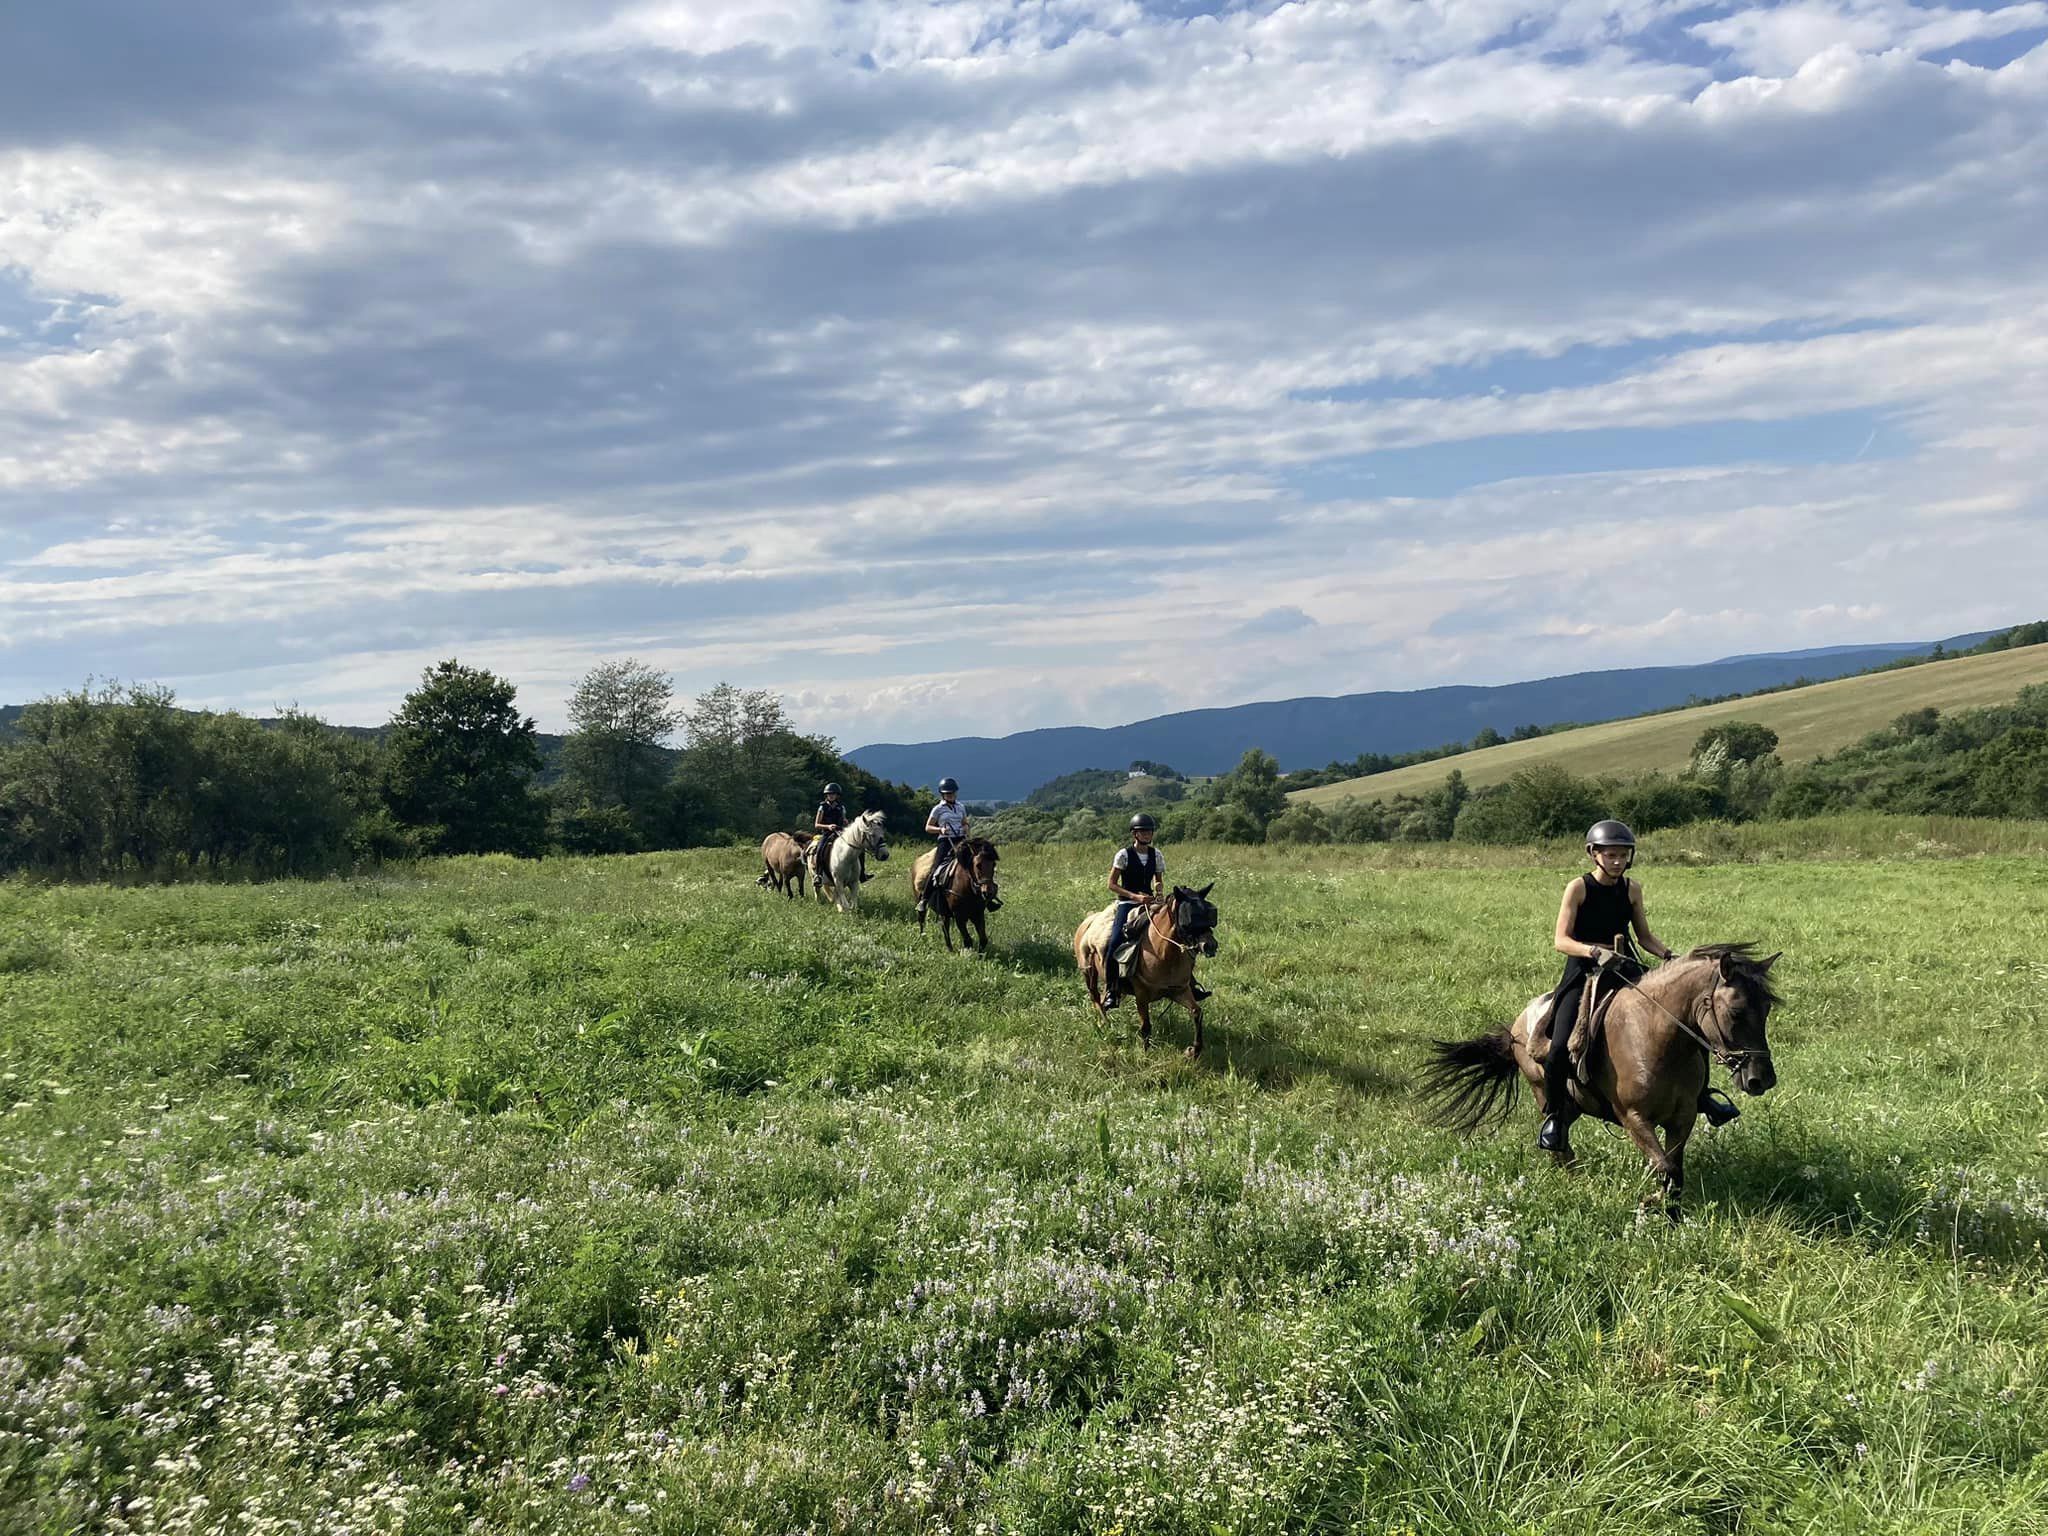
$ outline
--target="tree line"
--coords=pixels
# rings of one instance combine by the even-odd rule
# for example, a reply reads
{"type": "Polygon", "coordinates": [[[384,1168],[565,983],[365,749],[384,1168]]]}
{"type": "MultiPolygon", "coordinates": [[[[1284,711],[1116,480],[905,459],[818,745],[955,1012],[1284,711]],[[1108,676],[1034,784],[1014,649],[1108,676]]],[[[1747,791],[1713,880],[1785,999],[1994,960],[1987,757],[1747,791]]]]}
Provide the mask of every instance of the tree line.
{"type": "Polygon", "coordinates": [[[1579,837],[1595,820],[1618,816],[1640,833],[1697,822],[1779,820],[1850,811],[2048,819],[2048,685],[2033,685],[2010,704],[1943,713],[1931,707],[1910,711],[1842,751],[1791,767],[1779,759],[1777,732],[1760,722],[1726,721],[1703,730],[1681,772],[1586,777],[1554,764],[1530,764],[1499,785],[1474,789],[1456,768],[1428,792],[1318,806],[1288,801],[1298,776],[1280,774],[1272,755],[1254,749],[1229,773],[1178,798],[1094,799],[1057,809],[1029,804],[1007,808],[976,825],[1001,841],[1098,842],[1122,837],[1130,815],[1143,809],[1158,820],[1160,840],[1274,844],[1463,841],[1509,845],[1579,837]]]}
{"type": "Polygon", "coordinates": [[[537,723],[517,710],[515,685],[487,670],[448,660],[428,669],[385,727],[373,733],[343,731],[299,711],[265,723],[238,714],[181,710],[168,688],[103,684],[34,702],[21,711],[0,751],[0,871],[64,879],[305,876],[345,871],[389,860],[448,854],[609,853],[732,842],[807,823],[823,782],[837,779],[855,808],[882,808],[896,826],[923,814],[922,797],[910,786],[884,782],[840,757],[830,739],[796,731],[774,693],[722,684],[684,704],[667,676],[631,658],[600,664],[582,679],[569,701],[571,726],[553,783],[543,783],[537,723]]]}

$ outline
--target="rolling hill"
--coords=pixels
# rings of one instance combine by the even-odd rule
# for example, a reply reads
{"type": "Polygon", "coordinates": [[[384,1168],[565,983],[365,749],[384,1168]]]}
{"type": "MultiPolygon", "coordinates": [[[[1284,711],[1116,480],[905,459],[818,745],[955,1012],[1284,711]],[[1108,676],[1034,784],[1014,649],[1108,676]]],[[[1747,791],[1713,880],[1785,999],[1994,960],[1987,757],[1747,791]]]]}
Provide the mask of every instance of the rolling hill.
{"type": "Polygon", "coordinates": [[[881,743],[855,748],[846,758],[879,777],[917,784],[951,773],[974,799],[1019,800],[1038,786],[1078,769],[1122,767],[1141,758],[1162,762],[1195,777],[1225,773],[1252,747],[1269,751],[1286,771],[1315,768],[1368,751],[1402,753],[1470,739],[1486,726],[1506,735],[1519,725],[1614,720],[1709,698],[1855,674],[1944,646],[1956,649],[1982,636],[1945,640],[1742,657],[1687,666],[1625,669],[1581,673],[1498,686],[1457,686],[1282,700],[1174,713],[1115,727],[1047,727],[998,738],[966,737],[910,744],[881,743]]]}
{"type": "Polygon", "coordinates": [[[1387,772],[1295,792],[1291,799],[1329,806],[1349,797],[1382,799],[1434,789],[1454,767],[1474,789],[1502,782],[1531,763],[1555,763],[1581,775],[1682,770],[1700,733],[1710,725],[1735,719],[1766,724],[1779,733],[1779,755],[1787,762],[1806,760],[1847,746],[1905,712],[1929,706],[1946,711],[2009,701],[2027,685],[2048,682],[2048,643],[1824,682],[1783,692],[1591,726],[1443,758],[1387,772]]]}

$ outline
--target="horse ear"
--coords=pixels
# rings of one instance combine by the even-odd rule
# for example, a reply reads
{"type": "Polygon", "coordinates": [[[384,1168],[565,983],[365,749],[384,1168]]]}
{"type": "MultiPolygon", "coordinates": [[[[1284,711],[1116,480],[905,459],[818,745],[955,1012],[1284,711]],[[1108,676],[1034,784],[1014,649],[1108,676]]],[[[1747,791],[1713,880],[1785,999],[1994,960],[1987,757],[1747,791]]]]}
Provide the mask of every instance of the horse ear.
{"type": "Polygon", "coordinates": [[[1782,956],[1782,952],[1777,952],[1765,958],[1758,963],[1758,970],[1768,972],[1771,968],[1782,956]]]}
{"type": "Polygon", "coordinates": [[[1213,881],[1194,893],[1198,897],[1206,900],[1212,890],[1213,890],[1215,882],[1213,881]]]}
{"type": "Polygon", "coordinates": [[[1724,953],[1718,957],[1718,970],[1720,977],[1724,980],[1732,979],[1734,972],[1734,956],[1724,953]]]}

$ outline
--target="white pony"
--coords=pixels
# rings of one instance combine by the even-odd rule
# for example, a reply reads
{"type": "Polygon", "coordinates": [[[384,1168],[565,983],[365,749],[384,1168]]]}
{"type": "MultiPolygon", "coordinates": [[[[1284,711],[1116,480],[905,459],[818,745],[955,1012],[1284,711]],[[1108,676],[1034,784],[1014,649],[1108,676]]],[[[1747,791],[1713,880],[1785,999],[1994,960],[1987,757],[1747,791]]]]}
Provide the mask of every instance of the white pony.
{"type": "Polygon", "coordinates": [[[868,851],[878,860],[886,861],[889,856],[884,831],[884,813],[876,808],[857,815],[831,843],[828,855],[829,869],[813,878],[813,893],[822,902],[830,898],[843,913],[857,911],[860,879],[860,853],[868,851]]]}

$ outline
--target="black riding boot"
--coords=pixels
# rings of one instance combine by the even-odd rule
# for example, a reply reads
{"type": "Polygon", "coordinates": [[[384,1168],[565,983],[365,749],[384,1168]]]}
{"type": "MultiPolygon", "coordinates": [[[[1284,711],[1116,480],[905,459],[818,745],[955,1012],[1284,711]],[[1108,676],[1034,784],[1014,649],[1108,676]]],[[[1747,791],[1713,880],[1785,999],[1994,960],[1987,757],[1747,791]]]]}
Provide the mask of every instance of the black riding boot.
{"type": "Polygon", "coordinates": [[[1740,1117],[1740,1111],[1733,1101],[1716,1089],[1709,1086],[1703,1090],[1698,1100],[1698,1111],[1711,1127],[1720,1127],[1740,1117]]]}
{"type": "Polygon", "coordinates": [[[1562,1151],[1566,1147],[1569,1128],[1581,1113],[1571,1095],[1570,1086],[1573,1070],[1569,1049],[1569,1037],[1566,1033],[1555,1040],[1547,1056],[1545,1066],[1545,1099],[1547,1114],[1539,1130],[1538,1149],[1545,1151],[1562,1151]]]}

